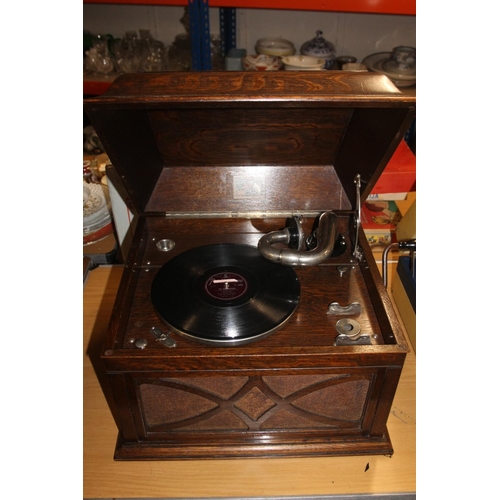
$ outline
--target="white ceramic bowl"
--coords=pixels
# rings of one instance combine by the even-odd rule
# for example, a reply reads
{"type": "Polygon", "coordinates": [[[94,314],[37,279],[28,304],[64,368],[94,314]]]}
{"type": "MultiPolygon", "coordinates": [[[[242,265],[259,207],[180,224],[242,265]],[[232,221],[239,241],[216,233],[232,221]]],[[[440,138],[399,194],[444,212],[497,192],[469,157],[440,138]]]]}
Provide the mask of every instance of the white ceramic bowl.
{"type": "Polygon", "coordinates": [[[283,57],[282,60],[285,66],[285,70],[322,70],[325,64],[325,59],[310,56],[302,55],[283,57]]]}
{"type": "Polygon", "coordinates": [[[260,55],[249,55],[241,59],[244,70],[257,71],[273,71],[281,69],[283,65],[280,58],[272,56],[259,54],[260,55]]]}
{"type": "Polygon", "coordinates": [[[257,54],[261,54],[280,57],[289,56],[295,54],[295,48],[292,42],[282,38],[278,37],[266,37],[258,40],[255,47],[257,54]]]}

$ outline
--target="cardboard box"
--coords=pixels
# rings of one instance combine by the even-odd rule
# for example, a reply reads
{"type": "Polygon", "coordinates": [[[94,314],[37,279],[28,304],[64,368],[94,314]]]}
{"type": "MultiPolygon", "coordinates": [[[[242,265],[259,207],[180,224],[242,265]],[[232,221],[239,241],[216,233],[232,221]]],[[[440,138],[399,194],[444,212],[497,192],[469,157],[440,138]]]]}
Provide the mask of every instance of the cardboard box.
{"type": "Polygon", "coordinates": [[[388,199],[383,195],[391,194],[391,199],[402,199],[401,196],[406,197],[407,193],[416,190],[416,157],[407,145],[406,141],[402,140],[390,160],[371,192],[370,197],[381,199],[388,199]]]}
{"type": "Polygon", "coordinates": [[[405,328],[412,343],[413,347],[416,353],[416,263],[416,259],[411,259],[411,257],[404,256],[399,258],[397,267],[397,271],[392,284],[391,291],[393,299],[403,321],[405,328]]]}

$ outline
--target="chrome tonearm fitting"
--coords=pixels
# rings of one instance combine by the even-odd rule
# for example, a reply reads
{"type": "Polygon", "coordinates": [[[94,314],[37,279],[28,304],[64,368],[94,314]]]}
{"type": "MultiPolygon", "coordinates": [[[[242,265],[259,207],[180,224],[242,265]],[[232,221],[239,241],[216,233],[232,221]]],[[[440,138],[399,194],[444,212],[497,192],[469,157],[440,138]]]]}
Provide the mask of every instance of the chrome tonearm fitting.
{"type": "Polygon", "coordinates": [[[272,246],[278,243],[282,243],[289,245],[296,236],[295,232],[292,227],[287,227],[281,230],[271,232],[266,234],[259,240],[258,247],[259,253],[266,259],[281,264],[291,266],[311,266],[319,264],[329,258],[333,252],[336,240],[337,216],[332,211],[321,213],[316,234],[317,240],[317,244],[315,248],[309,251],[298,248],[283,248],[272,246]]]}

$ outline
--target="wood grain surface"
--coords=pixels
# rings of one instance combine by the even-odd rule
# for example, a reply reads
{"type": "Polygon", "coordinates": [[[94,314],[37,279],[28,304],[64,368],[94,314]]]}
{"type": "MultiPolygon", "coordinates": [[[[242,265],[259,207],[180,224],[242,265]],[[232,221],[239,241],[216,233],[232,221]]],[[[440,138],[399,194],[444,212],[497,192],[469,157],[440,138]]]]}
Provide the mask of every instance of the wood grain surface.
{"type": "Polygon", "coordinates": [[[343,494],[413,492],[416,488],[416,462],[415,356],[412,351],[407,356],[388,422],[388,428],[395,452],[392,457],[377,456],[261,459],[118,462],[112,460],[118,431],[106,400],[110,394],[101,364],[90,360],[98,359],[123,270],[120,266],[98,267],[91,271],[84,289],[83,345],[84,355],[84,442],[83,497],[88,498],[133,497],[150,498],[187,498],[324,495],[343,494]]]}

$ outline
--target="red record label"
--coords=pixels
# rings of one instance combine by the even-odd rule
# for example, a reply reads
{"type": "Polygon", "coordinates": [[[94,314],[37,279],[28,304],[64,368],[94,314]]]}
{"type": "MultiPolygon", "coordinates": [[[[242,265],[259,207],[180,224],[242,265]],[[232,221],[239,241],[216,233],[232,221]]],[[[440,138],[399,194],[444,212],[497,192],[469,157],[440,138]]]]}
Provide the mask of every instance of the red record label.
{"type": "Polygon", "coordinates": [[[240,275],[232,272],[223,272],[211,276],[205,283],[205,288],[208,294],[213,297],[220,300],[232,300],[241,297],[246,291],[248,287],[247,281],[240,275]]]}

